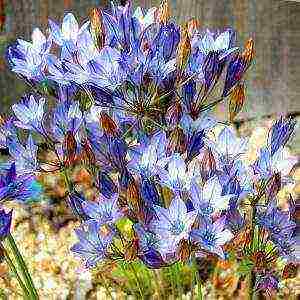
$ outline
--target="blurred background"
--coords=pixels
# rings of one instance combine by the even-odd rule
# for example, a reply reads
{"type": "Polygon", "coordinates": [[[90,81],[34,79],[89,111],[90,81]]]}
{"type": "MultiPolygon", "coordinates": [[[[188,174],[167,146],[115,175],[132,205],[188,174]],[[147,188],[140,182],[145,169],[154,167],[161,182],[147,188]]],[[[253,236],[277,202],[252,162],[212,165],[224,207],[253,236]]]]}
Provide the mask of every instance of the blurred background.
{"type": "MultiPolygon", "coordinates": [[[[293,141],[289,145],[291,153],[295,155],[300,154],[300,56],[300,2],[279,0],[169,0],[173,16],[181,23],[192,17],[198,18],[202,27],[219,28],[233,27],[236,31],[241,48],[249,37],[254,38],[256,53],[255,62],[247,74],[247,93],[246,106],[240,114],[235,125],[241,134],[248,134],[257,129],[258,145],[259,139],[264,140],[270,121],[282,114],[291,115],[298,119],[298,123],[293,141]]],[[[35,206],[15,210],[15,230],[18,240],[22,245],[22,249],[29,262],[38,288],[42,290],[42,299],[85,299],[88,292],[93,291],[91,299],[104,299],[106,295],[93,288],[98,279],[103,285],[102,276],[77,273],[78,266],[69,252],[69,247],[75,240],[73,229],[75,225],[64,205],[60,206],[54,200],[50,206],[48,200],[35,206]]],[[[18,38],[30,40],[33,28],[37,26],[46,31],[49,18],[61,22],[64,12],[72,11],[82,23],[85,19],[93,6],[109,7],[109,0],[0,0],[0,114],[9,112],[9,106],[18,100],[27,88],[24,83],[8,70],[4,56],[7,45],[18,38]]],[[[2,291],[14,290],[15,283],[10,281],[4,282],[6,269],[0,264],[0,296],[2,291]]],[[[59,187],[59,182],[53,177],[49,177],[47,184],[53,191],[52,199],[60,199],[62,192],[59,187]]],[[[148,7],[159,6],[160,0],[133,0],[135,6],[148,7]]],[[[300,194],[300,167],[293,174],[296,180],[295,195],[300,194]]],[[[117,286],[122,284],[122,279],[113,278],[117,286]]],[[[84,174],[74,174],[84,181],[84,174]]],[[[115,3],[123,4],[127,1],[114,0],[115,3]]],[[[224,115],[225,107],[221,108],[219,113],[224,115]]],[[[8,299],[18,299],[15,293],[8,299]]],[[[227,298],[233,295],[226,291],[227,298]]],[[[236,299],[242,299],[239,294],[236,299]]],[[[218,299],[213,295],[211,299],[218,299]]]]}

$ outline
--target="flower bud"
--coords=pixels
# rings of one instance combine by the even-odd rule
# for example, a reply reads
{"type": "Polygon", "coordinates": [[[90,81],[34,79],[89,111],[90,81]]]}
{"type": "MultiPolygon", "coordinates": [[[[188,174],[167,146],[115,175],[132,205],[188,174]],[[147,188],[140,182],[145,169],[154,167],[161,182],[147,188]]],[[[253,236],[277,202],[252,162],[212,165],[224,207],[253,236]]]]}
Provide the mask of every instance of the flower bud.
{"type": "Polygon", "coordinates": [[[247,67],[250,65],[254,57],[254,42],[252,38],[251,38],[246,42],[245,47],[245,48],[241,56],[247,67]]]}
{"type": "Polygon", "coordinates": [[[212,153],[210,149],[208,148],[204,150],[204,154],[202,160],[201,159],[200,170],[201,177],[203,181],[204,182],[205,182],[209,179],[215,175],[216,171],[216,162],[212,153]]]}
{"type": "Polygon", "coordinates": [[[103,171],[99,171],[98,176],[98,184],[100,193],[105,197],[109,199],[110,198],[111,198],[113,194],[117,193],[117,187],[107,173],[103,171]]]}
{"type": "Polygon", "coordinates": [[[280,190],[281,188],[281,177],[280,173],[276,173],[274,174],[273,174],[269,181],[267,186],[266,189],[266,195],[268,200],[270,201],[270,200],[274,199],[274,198],[280,190]]]}
{"type": "Polygon", "coordinates": [[[116,136],[118,132],[118,127],[116,123],[114,121],[107,113],[103,112],[101,112],[100,117],[100,125],[104,132],[109,135],[112,136],[116,136]]]}
{"type": "Polygon", "coordinates": [[[94,42],[99,52],[104,46],[105,42],[105,35],[104,26],[102,20],[102,13],[101,9],[97,8],[92,8],[91,12],[90,13],[90,17],[91,31],[94,42]]]}
{"type": "Polygon", "coordinates": [[[181,35],[179,44],[177,50],[177,64],[180,70],[183,70],[185,67],[189,59],[191,52],[191,45],[189,36],[188,31],[187,25],[183,25],[181,29],[181,35]]]}
{"type": "Polygon", "coordinates": [[[170,8],[168,0],[163,0],[161,3],[159,8],[157,12],[157,17],[156,17],[159,23],[166,25],[167,24],[169,20],[171,15],[170,8]]]}
{"type": "Polygon", "coordinates": [[[4,209],[1,209],[0,212],[0,241],[5,239],[6,237],[10,232],[11,223],[12,219],[12,210],[6,214],[4,209]]]}
{"type": "Polygon", "coordinates": [[[68,131],[65,137],[64,142],[64,147],[65,155],[66,157],[65,162],[67,165],[71,165],[74,164],[76,157],[77,143],[75,138],[72,132],[70,131],[68,131]]]}
{"type": "Polygon", "coordinates": [[[168,155],[170,155],[175,152],[183,154],[185,152],[186,148],[186,137],[183,130],[181,128],[177,127],[171,132],[171,133],[168,139],[168,143],[166,151],[168,155]]]}
{"type": "Polygon", "coordinates": [[[81,159],[83,160],[86,165],[95,165],[96,163],[96,158],[94,153],[88,140],[87,139],[84,143],[83,148],[81,155],[81,159]]]}
{"type": "Polygon", "coordinates": [[[244,104],[245,100],[245,85],[242,83],[238,83],[234,88],[230,96],[229,101],[229,118],[230,122],[233,122],[234,119],[241,110],[244,104]]]}
{"type": "Polygon", "coordinates": [[[166,121],[167,124],[172,128],[174,128],[179,123],[182,116],[182,108],[179,102],[177,101],[175,101],[175,102],[171,104],[167,110],[165,117],[166,121]]]}

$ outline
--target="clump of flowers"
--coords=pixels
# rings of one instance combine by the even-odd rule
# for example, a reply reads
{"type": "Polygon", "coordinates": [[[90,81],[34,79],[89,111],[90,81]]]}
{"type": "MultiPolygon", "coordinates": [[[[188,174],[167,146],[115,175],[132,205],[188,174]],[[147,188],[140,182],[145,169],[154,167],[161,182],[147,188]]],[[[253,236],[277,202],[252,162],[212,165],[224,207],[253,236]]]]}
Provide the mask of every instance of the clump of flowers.
{"type": "MultiPolygon", "coordinates": [[[[298,259],[294,251],[294,205],[292,200],[286,210],[279,207],[276,196],[279,190],[290,181],[289,174],[295,162],[283,149],[295,128],[295,120],[281,117],[270,129],[269,137],[253,164],[244,159],[248,149],[248,138],[239,138],[230,124],[241,110],[245,101],[245,74],[253,61],[254,53],[253,39],[249,39],[243,49],[237,46],[234,30],[214,31],[201,28],[194,18],[179,26],[170,16],[167,1],[163,1],[160,7],[147,10],[140,8],[134,10],[130,0],[124,7],[112,5],[110,10],[92,9],[89,21],[80,26],[72,13],[66,14],[61,25],[49,19],[49,34],[45,35],[37,28],[33,30],[31,43],[20,39],[7,49],[7,57],[12,70],[32,87],[32,92],[12,106],[13,116],[3,120],[0,130],[0,146],[8,148],[12,165],[6,176],[0,177],[0,201],[26,200],[35,189],[31,184],[34,175],[46,172],[58,172],[64,177],[67,190],[66,203],[81,223],[75,231],[79,241],[70,250],[81,258],[86,268],[92,268],[104,261],[141,261],[150,269],[164,268],[180,261],[190,265],[198,259],[213,255],[223,261],[233,256],[243,267],[243,272],[250,277],[251,291],[260,290],[269,294],[278,289],[279,275],[275,266],[279,260],[291,263],[298,259]],[[71,178],[70,174],[78,166],[89,172],[96,192],[88,197],[71,178]],[[220,102],[228,102],[229,121],[219,121],[209,113],[220,102]],[[46,144],[52,160],[42,159],[39,152],[41,143],[46,144]],[[126,232],[119,223],[126,220],[126,232]]],[[[9,217],[1,210],[1,225],[9,217]]]]}

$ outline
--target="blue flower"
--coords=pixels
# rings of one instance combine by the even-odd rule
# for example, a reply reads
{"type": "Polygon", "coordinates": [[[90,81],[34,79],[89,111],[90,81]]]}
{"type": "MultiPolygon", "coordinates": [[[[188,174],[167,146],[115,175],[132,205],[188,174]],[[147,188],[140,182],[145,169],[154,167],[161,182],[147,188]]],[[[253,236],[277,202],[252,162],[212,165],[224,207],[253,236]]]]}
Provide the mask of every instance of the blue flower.
{"type": "Polygon", "coordinates": [[[280,239],[287,238],[291,236],[296,226],[296,224],[292,221],[290,216],[289,211],[284,211],[278,208],[275,199],[269,203],[269,204],[265,212],[261,212],[258,216],[258,220],[257,221],[259,225],[267,230],[270,234],[271,239],[274,240],[280,239]]]}
{"type": "Polygon", "coordinates": [[[211,146],[213,150],[217,153],[221,162],[223,161],[223,164],[229,164],[234,160],[238,158],[247,151],[248,142],[248,138],[238,138],[231,128],[229,127],[224,127],[224,128],[220,133],[216,141],[211,143],[211,146]]]}
{"type": "Polygon", "coordinates": [[[180,241],[184,239],[188,239],[191,228],[195,221],[197,215],[197,211],[192,211],[188,212],[186,205],[179,197],[175,197],[172,201],[168,209],[158,206],[154,206],[155,211],[156,213],[157,219],[153,220],[151,224],[151,228],[153,228],[153,232],[159,236],[160,240],[159,245],[157,249],[161,254],[165,261],[167,261],[169,256],[173,256],[176,251],[180,241]]]}
{"type": "Polygon", "coordinates": [[[14,120],[13,118],[9,118],[9,119],[3,121],[3,124],[0,116],[0,148],[6,148],[7,146],[7,140],[10,138],[16,138],[17,134],[16,128],[14,124],[14,120]]]}
{"type": "Polygon", "coordinates": [[[254,173],[260,178],[263,179],[270,177],[276,173],[280,173],[282,178],[286,178],[289,174],[293,167],[297,161],[297,158],[290,155],[282,148],[278,149],[272,156],[269,148],[265,147],[260,149],[260,154],[253,166],[254,173]]]}
{"type": "Polygon", "coordinates": [[[165,265],[165,263],[161,255],[158,250],[161,242],[161,238],[156,234],[150,230],[150,229],[139,223],[135,223],[137,224],[134,224],[134,229],[136,234],[138,238],[139,252],[138,257],[148,266],[146,267],[155,268],[160,268],[165,265]]]}
{"type": "Polygon", "coordinates": [[[98,223],[102,225],[103,224],[113,224],[121,218],[122,218],[124,214],[123,214],[122,210],[118,207],[118,194],[116,193],[110,198],[105,198],[104,196],[100,196],[97,200],[97,202],[95,202],[87,201],[83,203],[83,209],[87,216],[93,219],[97,220],[98,223]]]}
{"type": "Polygon", "coordinates": [[[5,214],[5,210],[0,208],[0,241],[4,239],[10,232],[11,223],[12,219],[12,209],[10,212],[6,213],[5,214]]]}
{"type": "Polygon", "coordinates": [[[47,40],[43,33],[37,28],[32,32],[32,43],[19,39],[17,43],[8,49],[8,59],[12,66],[12,71],[22,75],[29,79],[40,81],[45,77],[44,72],[46,65],[46,59],[50,49],[51,45],[51,39],[47,40]]]}
{"type": "Polygon", "coordinates": [[[12,163],[5,173],[0,174],[0,202],[10,200],[15,200],[21,202],[25,202],[32,199],[36,199],[40,195],[41,189],[40,185],[37,184],[32,175],[25,174],[23,175],[17,175],[16,171],[16,167],[15,163],[12,163]]]}
{"type": "Polygon", "coordinates": [[[209,221],[202,222],[202,223],[198,229],[193,229],[190,234],[192,241],[196,243],[199,247],[211,253],[217,254],[219,256],[223,259],[225,259],[225,255],[221,246],[228,242],[233,238],[233,234],[227,229],[224,229],[225,226],[226,216],[219,218],[219,219],[213,223],[209,221]]]}
{"type": "Polygon", "coordinates": [[[49,20],[49,24],[51,29],[51,36],[54,42],[60,46],[61,46],[61,59],[70,59],[77,48],[76,45],[78,38],[83,31],[88,29],[89,22],[87,22],[79,29],[78,23],[72,13],[67,13],[64,17],[61,28],[57,24],[51,20],[49,20]]]}
{"type": "Polygon", "coordinates": [[[284,119],[282,116],[280,119],[275,122],[270,130],[268,144],[271,150],[271,155],[273,156],[275,152],[279,150],[282,146],[283,148],[287,142],[290,138],[294,130],[296,124],[296,120],[289,118],[284,119]]]}
{"type": "Polygon", "coordinates": [[[79,228],[75,229],[75,232],[79,240],[79,242],[72,246],[71,251],[78,255],[83,261],[86,268],[91,268],[96,266],[98,262],[102,261],[106,258],[108,258],[108,249],[112,242],[113,236],[112,232],[106,233],[102,233],[100,230],[102,225],[96,220],[88,220],[82,224],[79,228]]]}
{"type": "Polygon", "coordinates": [[[78,139],[78,135],[77,134],[81,126],[83,120],[82,117],[82,113],[79,107],[79,103],[77,102],[64,101],[64,102],[58,104],[54,112],[52,124],[51,128],[54,136],[57,139],[61,142],[63,142],[67,133],[72,133],[73,136],[78,139]]]}
{"type": "Polygon", "coordinates": [[[13,136],[7,138],[7,146],[10,154],[14,160],[18,175],[19,174],[30,174],[39,170],[39,164],[37,158],[37,153],[38,147],[35,143],[31,134],[29,134],[26,145],[21,144],[17,137],[13,136]]]}
{"type": "Polygon", "coordinates": [[[150,229],[139,223],[135,223],[137,224],[134,224],[134,230],[137,235],[138,239],[139,247],[139,251],[141,251],[141,253],[145,253],[151,250],[152,249],[156,250],[159,248],[160,240],[159,236],[150,230],[150,229]]]}
{"type": "Polygon", "coordinates": [[[128,164],[128,168],[133,171],[142,175],[142,176],[149,177],[158,175],[165,166],[167,162],[166,151],[165,153],[167,139],[166,138],[166,134],[162,132],[158,132],[153,135],[149,143],[142,144],[137,147],[130,149],[131,159],[128,164]]]}
{"type": "Polygon", "coordinates": [[[222,187],[217,177],[215,176],[205,182],[203,188],[200,188],[194,181],[191,186],[191,190],[190,190],[193,206],[197,211],[200,216],[209,216],[217,212],[220,212],[228,208],[229,201],[232,196],[231,194],[225,195],[222,194],[222,187]]]}
{"type": "Polygon", "coordinates": [[[228,56],[230,54],[238,49],[238,47],[231,47],[232,41],[232,37],[233,33],[231,30],[227,30],[216,36],[216,34],[212,33],[208,29],[203,38],[198,41],[195,46],[198,46],[201,52],[207,55],[213,52],[219,53],[218,54],[218,59],[221,60],[228,56]]]}
{"type": "Polygon", "coordinates": [[[42,125],[44,113],[44,109],[45,99],[42,98],[37,101],[35,100],[33,95],[29,95],[31,96],[27,97],[21,102],[12,106],[12,109],[19,121],[14,122],[18,127],[35,131],[43,134],[44,132],[42,125]]]}

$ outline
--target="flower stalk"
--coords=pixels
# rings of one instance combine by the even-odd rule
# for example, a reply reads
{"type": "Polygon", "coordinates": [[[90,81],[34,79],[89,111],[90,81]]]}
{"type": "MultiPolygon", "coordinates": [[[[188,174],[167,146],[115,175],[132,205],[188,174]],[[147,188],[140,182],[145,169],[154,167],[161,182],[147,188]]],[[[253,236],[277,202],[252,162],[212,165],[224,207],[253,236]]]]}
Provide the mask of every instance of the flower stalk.
{"type": "MultiPolygon", "coordinates": [[[[39,299],[38,294],[33,282],[33,281],[29,272],[26,264],[14,240],[13,236],[9,233],[7,237],[7,243],[13,254],[17,264],[17,267],[22,275],[23,278],[27,289],[29,294],[29,299],[39,299]]],[[[21,281],[18,280],[20,284],[21,286],[21,281]]]]}

